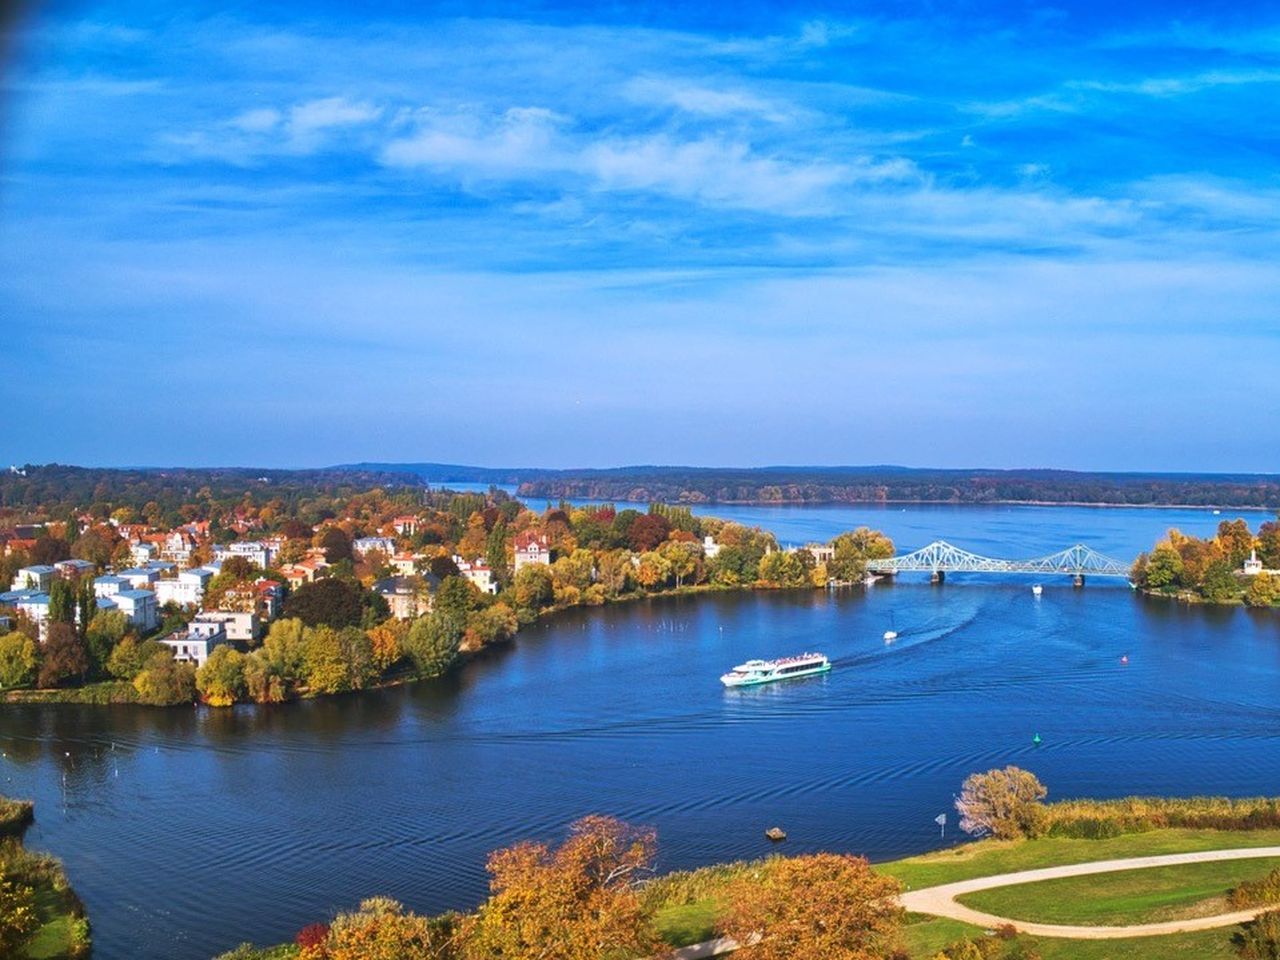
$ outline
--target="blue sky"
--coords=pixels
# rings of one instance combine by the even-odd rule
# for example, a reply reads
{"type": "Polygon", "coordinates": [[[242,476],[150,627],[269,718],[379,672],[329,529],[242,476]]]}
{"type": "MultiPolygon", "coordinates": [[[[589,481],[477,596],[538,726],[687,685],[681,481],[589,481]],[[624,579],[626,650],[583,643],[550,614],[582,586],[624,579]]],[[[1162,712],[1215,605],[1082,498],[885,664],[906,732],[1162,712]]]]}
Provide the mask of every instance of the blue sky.
{"type": "Polygon", "coordinates": [[[21,463],[316,465],[362,459],[549,465],[830,463],[1277,471],[1273,426],[1280,398],[1280,18],[1276,5],[968,4],[611,4],[605,13],[566,5],[373,4],[355,19],[346,3],[206,5],[199,2],[47,4],[18,23],[5,75],[0,158],[0,310],[4,331],[2,456],[21,463]]]}

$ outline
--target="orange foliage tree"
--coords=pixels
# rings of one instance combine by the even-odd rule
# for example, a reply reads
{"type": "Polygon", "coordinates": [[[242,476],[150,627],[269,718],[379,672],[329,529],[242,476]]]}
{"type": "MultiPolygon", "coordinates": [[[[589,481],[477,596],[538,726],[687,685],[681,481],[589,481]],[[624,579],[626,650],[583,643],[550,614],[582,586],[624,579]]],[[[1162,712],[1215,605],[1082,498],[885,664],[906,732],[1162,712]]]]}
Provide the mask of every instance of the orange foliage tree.
{"type": "Polygon", "coordinates": [[[721,924],[721,931],[741,944],[734,960],[879,960],[897,955],[903,911],[896,898],[901,888],[895,879],[875,873],[865,859],[848,855],[822,853],[813,855],[769,860],[758,870],[734,882],[728,894],[729,905],[721,924]]]}
{"type": "Polygon", "coordinates": [[[461,924],[460,953],[465,960],[493,960],[497,958],[527,958],[535,960],[611,960],[616,957],[653,955],[661,949],[634,886],[636,878],[652,869],[656,834],[605,816],[589,816],[571,825],[569,838],[554,852],[543,844],[525,842],[491,854],[487,866],[491,876],[491,898],[461,924]]]}

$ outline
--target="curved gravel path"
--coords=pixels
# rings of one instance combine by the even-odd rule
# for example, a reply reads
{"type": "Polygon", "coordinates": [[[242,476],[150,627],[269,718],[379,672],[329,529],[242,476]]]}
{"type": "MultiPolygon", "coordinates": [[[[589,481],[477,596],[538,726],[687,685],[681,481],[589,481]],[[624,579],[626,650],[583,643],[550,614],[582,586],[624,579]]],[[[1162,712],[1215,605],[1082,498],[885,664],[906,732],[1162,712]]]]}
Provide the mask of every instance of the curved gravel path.
{"type": "Polygon", "coordinates": [[[1280,846],[1260,847],[1186,853],[1081,863],[976,878],[904,893],[900,899],[903,906],[912,912],[945,917],[988,928],[1008,924],[1030,935],[1079,939],[1108,939],[1164,935],[1209,929],[1243,923],[1274,907],[1261,907],[1208,917],[1124,926],[1061,925],[1032,922],[996,916],[966,907],[955,900],[957,896],[977,891],[1012,885],[1093,874],[1206,862],[1280,857],[1280,846]]]}

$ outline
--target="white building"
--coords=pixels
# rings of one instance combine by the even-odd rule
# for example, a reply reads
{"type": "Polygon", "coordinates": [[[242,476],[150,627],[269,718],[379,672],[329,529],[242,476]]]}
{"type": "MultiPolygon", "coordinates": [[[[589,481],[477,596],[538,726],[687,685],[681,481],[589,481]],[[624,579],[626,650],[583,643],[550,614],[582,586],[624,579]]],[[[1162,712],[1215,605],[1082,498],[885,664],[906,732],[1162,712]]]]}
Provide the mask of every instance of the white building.
{"type": "Polygon", "coordinates": [[[99,601],[99,606],[117,609],[126,614],[133,626],[143,633],[153,630],[160,624],[155,593],[149,590],[132,589],[120,591],[109,597],[99,601]]]}
{"type": "Polygon", "coordinates": [[[454,555],[453,560],[461,575],[473,584],[483,593],[494,594],[498,592],[497,584],[492,580],[492,572],[485,560],[467,561],[460,556],[454,555]]]}
{"type": "Polygon", "coordinates": [[[182,567],[187,566],[191,561],[191,557],[196,548],[195,538],[188,531],[174,530],[166,537],[161,554],[161,558],[172,561],[182,567]]]}
{"type": "Polygon", "coordinates": [[[127,581],[134,590],[146,589],[160,579],[160,572],[151,568],[133,567],[118,572],[117,576],[127,581]]]}
{"type": "Polygon", "coordinates": [[[121,590],[132,588],[130,581],[123,577],[114,575],[105,575],[95,578],[94,583],[95,596],[99,598],[107,598],[113,596],[121,590]]]}
{"type": "Polygon", "coordinates": [[[225,545],[215,545],[213,549],[214,560],[223,561],[234,556],[242,557],[264,569],[269,568],[274,557],[274,553],[270,545],[261,541],[240,541],[225,545]]]}
{"type": "Polygon", "coordinates": [[[704,554],[707,559],[714,559],[719,553],[722,547],[715,540],[713,536],[709,534],[704,537],[703,544],[703,548],[704,554]]]}
{"type": "Polygon", "coordinates": [[[133,563],[140,567],[150,561],[157,559],[160,554],[158,547],[153,543],[145,541],[139,541],[134,543],[130,547],[130,551],[133,563]]]}
{"type": "Polygon", "coordinates": [[[429,611],[431,606],[431,592],[437,584],[436,578],[430,575],[422,577],[391,577],[376,581],[372,589],[386,600],[392,616],[401,620],[413,619],[429,611]]]}
{"type": "Polygon", "coordinates": [[[17,571],[10,586],[12,591],[33,590],[45,593],[49,589],[56,572],[53,566],[40,564],[22,568],[17,571]]]}
{"type": "Polygon", "coordinates": [[[260,621],[256,612],[245,612],[217,610],[213,611],[203,611],[196,615],[190,626],[198,624],[212,624],[221,626],[228,640],[238,641],[247,644],[254,642],[258,638],[260,630],[260,621]]]}
{"type": "Polygon", "coordinates": [[[515,538],[514,571],[518,572],[522,567],[532,564],[550,564],[550,551],[546,536],[528,531],[524,531],[515,538]]]}
{"type": "Polygon", "coordinates": [[[159,580],[154,585],[157,601],[162,606],[166,603],[176,603],[180,605],[200,605],[207,585],[214,575],[213,571],[203,568],[195,568],[190,570],[181,571],[176,578],[159,580]]]}
{"type": "Polygon", "coordinates": [[[226,630],[221,622],[197,622],[190,623],[187,628],[160,639],[159,642],[171,648],[177,661],[194,663],[198,668],[204,665],[214,648],[228,641],[226,630]]]}
{"type": "Polygon", "coordinates": [[[65,579],[72,580],[94,572],[96,568],[92,562],[80,559],[69,559],[57,562],[53,566],[57,575],[65,579]]]}
{"type": "Polygon", "coordinates": [[[395,554],[395,541],[388,537],[364,537],[355,539],[352,544],[353,553],[361,559],[372,552],[381,552],[389,558],[395,554]]]}

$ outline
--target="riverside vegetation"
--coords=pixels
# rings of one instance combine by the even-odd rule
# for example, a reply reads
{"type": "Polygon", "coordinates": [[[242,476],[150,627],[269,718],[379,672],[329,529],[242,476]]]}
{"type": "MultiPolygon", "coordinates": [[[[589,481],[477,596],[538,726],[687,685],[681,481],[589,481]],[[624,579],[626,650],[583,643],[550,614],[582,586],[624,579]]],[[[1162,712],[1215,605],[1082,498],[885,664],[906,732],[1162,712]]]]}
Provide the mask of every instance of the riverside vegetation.
{"type": "MultiPolygon", "coordinates": [[[[1280,952],[1280,913],[1267,912],[1247,925],[1188,934],[1103,941],[1033,938],[1006,926],[990,933],[952,920],[906,915],[896,903],[898,892],[971,878],[1067,863],[1280,843],[1280,799],[1156,798],[1045,803],[1045,787],[1028,771],[1009,767],[968,777],[956,805],[968,830],[985,839],[928,855],[872,866],[859,857],[835,854],[772,857],[653,876],[656,834],[607,817],[588,817],[572,826],[560,847],[525,842],[490,855],[491,896],[472,913],[419,917],[395,901],[378,897],[300,931],[292,944],[263,949],[245,943],[218,960],[381,960],[481,960],[536,956],[544,960],[610,960],[663,955],[675,947],[727,935],[742,945],[733,956],[746,960],[1160,960],[1171,957],[1263,959],[1280,952]]],[[[998,906],[1034,920],[1066,910],[1075,922],[1141,922],[1173,916],[1201,916],[1246,906],[1280,906],[1280,873],[1273,860],[1242,861],[1163,870],[1143,870],[994,889],[973,895],[975,907],[998,906]]]]}
{"type": "Polygon", "coordinates": [[[1244,604],[1255,607],[1270,607],[1280,604],[1280,577],[1268,571],[1280,570],[1280,520],[1264,521],[1255,534],[1243,518],[1219,523],[1215,537],[1206,539],[1190,536],[1173,529],[1148,552],[1141,553],[1130,572],[1133,583],[1148,593],[1213,604],[1244,604]],[[1241,570],[1254,551],[1265,570],[1251,576],[1242,575],[1241,570]]]}
{"type": "MultiPolygon", "coordinates": [[[[495,489],[487,495],[405,489],[354,491],[314,489],[285,498],[269,487],[216,497],[204,488],[177,505],[151,501],[139,508],[103,500],[75,510],[61,500],[52,507],[30,507],[20,516],[46,524],[32,546],[0,558],[0,580],[8,580],[27,564],[77,557],[100,569],[129,563],[129,544],[118,532],[121,527],[161,528],[176,518],[207,531],[193,561],[216,539],[240,535],[275,536],[281,544],[279,564],[315,554],[327,563],[315,581],[298,586],[284,598],[283,618],[273,622],[260,645],[219,645],[200,669],[178,661],[154,638],[185,626],[195,609],[165,605],[164,621],[154,634],[140,637],[120,611],[96,611],[91,577],[52,582],[46,638],[38,643],[36,626],[15,613],[18,628],[0,639],[0,684],[9,700],[174,705],[200,700],[215,707],[243,701],[271,703],[439,676],[459,659],[511,639],[522,626],[554,611],[664,594],[737,589],[821,588],[831,580],[856,581],[869,559],[893,555],[893,542],[866,527],[834,538],[829,560],[820,564],[809,550],[782,551],[771,533],[657,504],[643,511],[602,506],[575,509],[566,503],[537,513],[495,489]],[[415,558],[414,574],[406,578],[430,611],[410,621],[395,620],[372,584],[393,573],[392,557],[379,550],[356,554],[354,541],[378,533],[415,558]],[[521,536],[543,538],[552,560],[513,569],[514,540],[521,536]],[[462,576],[454,558],[488,565],[498,592],[485,594],[462,576]],[[393,520],[413,516],[413,533],[396,533],[393,520]],[[711,537],[717,550],[704,550],[705,537],[711,537]]],[[[205,607],[252,611],[259,602],[256,583],[287,580],[278,569],[261,569],[245,557],[230,557],[205,589],[205,607]]]]}
{"type": "Polygon", "coordinates": [[[0,956],[17,960],[76,960],[88,956],[90,949],[89,925],[82,905],[69,884],[60,862],[52,856],[27,850],[21,840],[21,833],[33,818],[33,804],[0,797],[0,956]]]}

